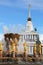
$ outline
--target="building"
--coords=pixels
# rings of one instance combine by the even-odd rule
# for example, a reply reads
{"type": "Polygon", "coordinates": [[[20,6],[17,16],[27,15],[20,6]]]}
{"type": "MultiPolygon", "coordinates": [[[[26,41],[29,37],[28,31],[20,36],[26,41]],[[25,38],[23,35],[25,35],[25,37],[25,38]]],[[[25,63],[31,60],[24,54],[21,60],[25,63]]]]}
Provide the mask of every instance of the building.
{"type": "MultiPolygon", "coordinates": [[[[34,27],[32,23],[32,19],[30,15],[30,5],[29,8],[29,12],[27,21],[26,25],[25,30],[23,30],[20,32],[19,33],[20,36],[19,45],[17,46],[18,50],[18,54],[20,51],[20,53],[24,52],[24,43],[28,44],[27,45],[27,54],[32,55],[33,55],[33,49],[34,45],[39,37],[39,35],[36,28],[34,30],[34,27]]],[[[4,39],[4,50],[6,50],[6,41],[4,39]]],[[[42,49],[43,49],[43,48],[42,47],[42,49]]],[[[42,53],[43,53],[43,52],[42,51],[42,53]]]]}
{"type": "Polygon", "coordinates": [[[32,23],[32,19],[30,15],[30,5],[29,7],[29,13],[27,21],[26,28],[27,29],[23,30],[19,33],[20,35],[19,47],[19,51],[23,51],[24,48],[23,45],[25,41],[27,44],[27,54],[33,54],[33,47],[36,41],[39,36],[39,35],[36,29],[35,30],[32,23]]]}

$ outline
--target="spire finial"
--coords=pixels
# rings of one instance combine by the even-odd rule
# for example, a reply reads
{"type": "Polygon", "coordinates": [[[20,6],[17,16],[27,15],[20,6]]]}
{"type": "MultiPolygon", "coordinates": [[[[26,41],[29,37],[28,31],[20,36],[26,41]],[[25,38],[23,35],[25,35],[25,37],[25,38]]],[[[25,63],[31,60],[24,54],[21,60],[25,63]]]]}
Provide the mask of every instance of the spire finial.
{"type": "Polygon", "coordinates": [[[28,17],[30,18],[30,10],[31,4],[28,5],[29,9],[29,13],[28,17]]]}
{"type": "Polygon", "coordinates": [[[29,10],[28,17],[28,21],[31,21],[30,10],[31,5],[29,3],[28,8],[28,12],[29,10]]]}

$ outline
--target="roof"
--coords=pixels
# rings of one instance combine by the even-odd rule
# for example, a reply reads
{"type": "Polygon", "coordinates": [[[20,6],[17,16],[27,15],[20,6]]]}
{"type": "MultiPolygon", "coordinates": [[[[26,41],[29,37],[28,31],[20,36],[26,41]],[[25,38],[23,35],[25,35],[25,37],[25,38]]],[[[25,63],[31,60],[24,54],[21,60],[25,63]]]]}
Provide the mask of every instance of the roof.
{"type": "Polygon", "coordinates": [[[27,20],[30,21],[31,21],[31,20],[30,16],[27,20]]]}

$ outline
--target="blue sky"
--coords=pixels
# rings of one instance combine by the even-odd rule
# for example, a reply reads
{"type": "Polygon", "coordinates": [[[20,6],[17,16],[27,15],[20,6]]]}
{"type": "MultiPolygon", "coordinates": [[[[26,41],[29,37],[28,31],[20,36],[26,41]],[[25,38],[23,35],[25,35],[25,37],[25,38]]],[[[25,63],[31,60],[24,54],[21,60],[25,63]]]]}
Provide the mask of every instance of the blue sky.
{"type": "Polygon", "coordinates": [[[18,32],[18,28],[19,30],[19,31],[24,27],[26,26],[28,15],[28,5],[30,2],[31,6],[31,14],[32,22],[34,26],[35,27],[36,27],[39,33],[39,34],[43,34],[43,0],[0,0],[0,33],[3,34],[7,32],[18,32]]]}

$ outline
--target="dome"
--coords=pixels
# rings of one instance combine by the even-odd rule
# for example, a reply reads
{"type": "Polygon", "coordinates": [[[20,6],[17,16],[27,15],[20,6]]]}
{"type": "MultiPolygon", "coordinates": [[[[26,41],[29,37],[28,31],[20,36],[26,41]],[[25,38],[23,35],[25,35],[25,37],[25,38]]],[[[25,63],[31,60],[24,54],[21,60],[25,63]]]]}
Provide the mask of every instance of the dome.
{"type": "Polygon", "coordinates": [[[30,16],[27,20],[30,21],[31,21],[31,20],[30,16]]]}

